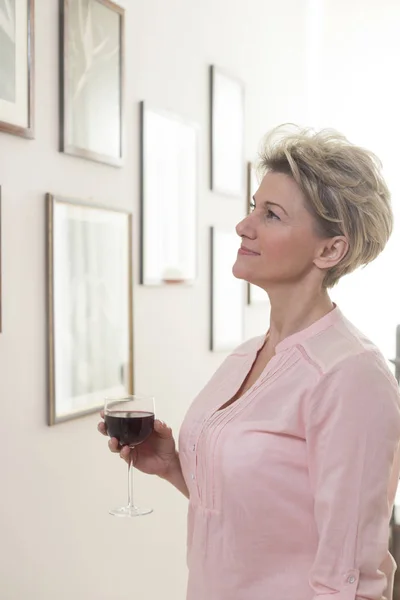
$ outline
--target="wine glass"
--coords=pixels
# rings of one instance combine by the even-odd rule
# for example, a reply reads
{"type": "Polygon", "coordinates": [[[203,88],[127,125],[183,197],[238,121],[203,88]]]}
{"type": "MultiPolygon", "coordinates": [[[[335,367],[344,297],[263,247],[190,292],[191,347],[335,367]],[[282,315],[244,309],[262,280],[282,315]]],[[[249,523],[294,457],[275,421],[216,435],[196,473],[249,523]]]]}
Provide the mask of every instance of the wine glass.
{"type": "Polygon", "coordinates": [[[109,511],[111,515],[123,517],[133,517],[146,515],[152,513],[154,509],[148,508],[140,508],[135,506],[133,497],[134,479],[133,449],[138,445],[144,442],[152,433],[154,429],[155,411],[154,398],[150,396],[129,395],[124,397],[106,398],[104,406],[104,417],[107,428],[107,432],[110,437],[115,437],[119,442],[121,446],[128,445],[131,449],[128,467],[128,502],[127,506],[117,508],[109,511]]]}

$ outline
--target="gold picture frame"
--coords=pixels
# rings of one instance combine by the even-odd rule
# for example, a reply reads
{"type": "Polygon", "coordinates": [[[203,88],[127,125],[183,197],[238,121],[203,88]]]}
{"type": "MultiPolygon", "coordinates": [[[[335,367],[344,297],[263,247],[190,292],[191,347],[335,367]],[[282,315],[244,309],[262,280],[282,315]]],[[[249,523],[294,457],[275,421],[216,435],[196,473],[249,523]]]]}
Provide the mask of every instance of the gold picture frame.
{"type": "Polygon", "coordinates": [[[52,425],[98,411],[102,406],[106,396],[132,394],[134,389],[133,360],[133,286],[132,263],[132,215],[128,212],[111,209],[53,195],[46,194],[47,229],[47,272],[48,378],[48,424],[52,425]]]}

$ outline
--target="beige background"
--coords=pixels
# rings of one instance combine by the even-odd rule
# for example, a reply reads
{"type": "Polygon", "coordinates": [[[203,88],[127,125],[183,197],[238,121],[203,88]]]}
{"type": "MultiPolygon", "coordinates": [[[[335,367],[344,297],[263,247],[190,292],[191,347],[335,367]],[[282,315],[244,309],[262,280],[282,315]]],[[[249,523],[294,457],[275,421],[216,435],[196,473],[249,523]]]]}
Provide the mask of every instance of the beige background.
{"type": "MultiPolygon", "coordinates": [[[[46,426],[45,192],[88,199],[134,212],[135,227],[135,361],[136,391],[156,394],[159,415],[177,430],[190,400],[224,358],[222,354],[209,354],[209,281],[208,226],[233,227],[245,212],[245,201],[216,196],[208,190],[208,65],[213,62],[242,78],[246,86],[246,158],[253,159],[261,135],[272,126],[287,121],[348,127],[354,139],[377,145],[391,161],[399,134],[397,77],[400,37],[393,28],[399,13],[398,0],[353,0],[351,11],[348,0],[320,0],[326,12],[309,17],[316,1],[284,0],[204,0],[195,3],[184,0],[130,0],[127,13],[126,74],[126,164],[122,170],[58,154],[58,1],[38,0],[36,15],[36,140],[30,142],[0,134],[0,182],[3,194],[3,332],[0,336],[1,467],[0,554],[0,596],[2,600],[126,600],[134,598],[184,600],[186,579],[185,552],[186,501],[160,480],[137,477],[139,500],[156,508],[152,516],[129,522],[108,517],[107,509],[126,498],[126,470],[120,459],[108,453],[106,443],[96,432],[97,415],[50,428],[46,426]],[[139,115],[138,102],[143,99],[198,122],[201,127],[201,158],[199,228],[200,276],[194,287],[153,289],[138,287],[138,183],[139,115]],[[318,34],[318,19],[323,19],[323,34],[318,34]],[[361,27],[365,35],[353,33],[361,27]]],[[[246,307],[246,337],[262,332],[266,321],[262,307],[246,307]]],[[[390,299],[392,321],[399,305],[397,277],[379,283],[379,300],[390,299]]],[[[341,300],[356,314],[357,289],[371,289],[349,285],[341,300]]],[[[387,318],[381,343],[385,351],[392,352],[392,323],[387,318]]],[[[385,313],[385,309],[372,313],[370,296],[363,302],[363,324],[372,323],[371,315],[385,313]]],[[[390,181],[396,188],[397,176],[392,158],[390,181]]]]}

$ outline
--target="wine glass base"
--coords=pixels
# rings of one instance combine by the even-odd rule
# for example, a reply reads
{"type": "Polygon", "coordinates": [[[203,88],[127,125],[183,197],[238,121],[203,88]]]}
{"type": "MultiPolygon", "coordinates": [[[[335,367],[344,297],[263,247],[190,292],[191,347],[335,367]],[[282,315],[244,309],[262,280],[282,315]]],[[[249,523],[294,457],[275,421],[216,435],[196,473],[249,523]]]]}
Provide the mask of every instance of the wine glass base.
{"type": "Polygon", "coordinates": [[[117,517],[133,517],[144,516],[152,513],[154,509],[148,508],[142,508],[134,506],[128,506],[126,507],[122,507],[110,510],[109,513],[110,514],[117,517]]]}

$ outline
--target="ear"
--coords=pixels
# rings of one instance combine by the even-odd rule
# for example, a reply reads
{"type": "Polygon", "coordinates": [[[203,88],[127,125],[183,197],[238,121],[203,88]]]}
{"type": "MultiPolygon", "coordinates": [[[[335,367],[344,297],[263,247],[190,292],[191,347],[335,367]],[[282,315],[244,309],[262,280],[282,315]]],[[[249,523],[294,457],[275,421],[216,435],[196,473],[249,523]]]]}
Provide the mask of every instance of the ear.
{"type": "Polygon", "coordinates": [[[336,236],[336,237],[324,239],[319,247],[317,256],[314,260],[314,264],[320,269],[327,270],[337,265],[347,254],[349,247],[348,240],[343,236],[336,236]]]}

